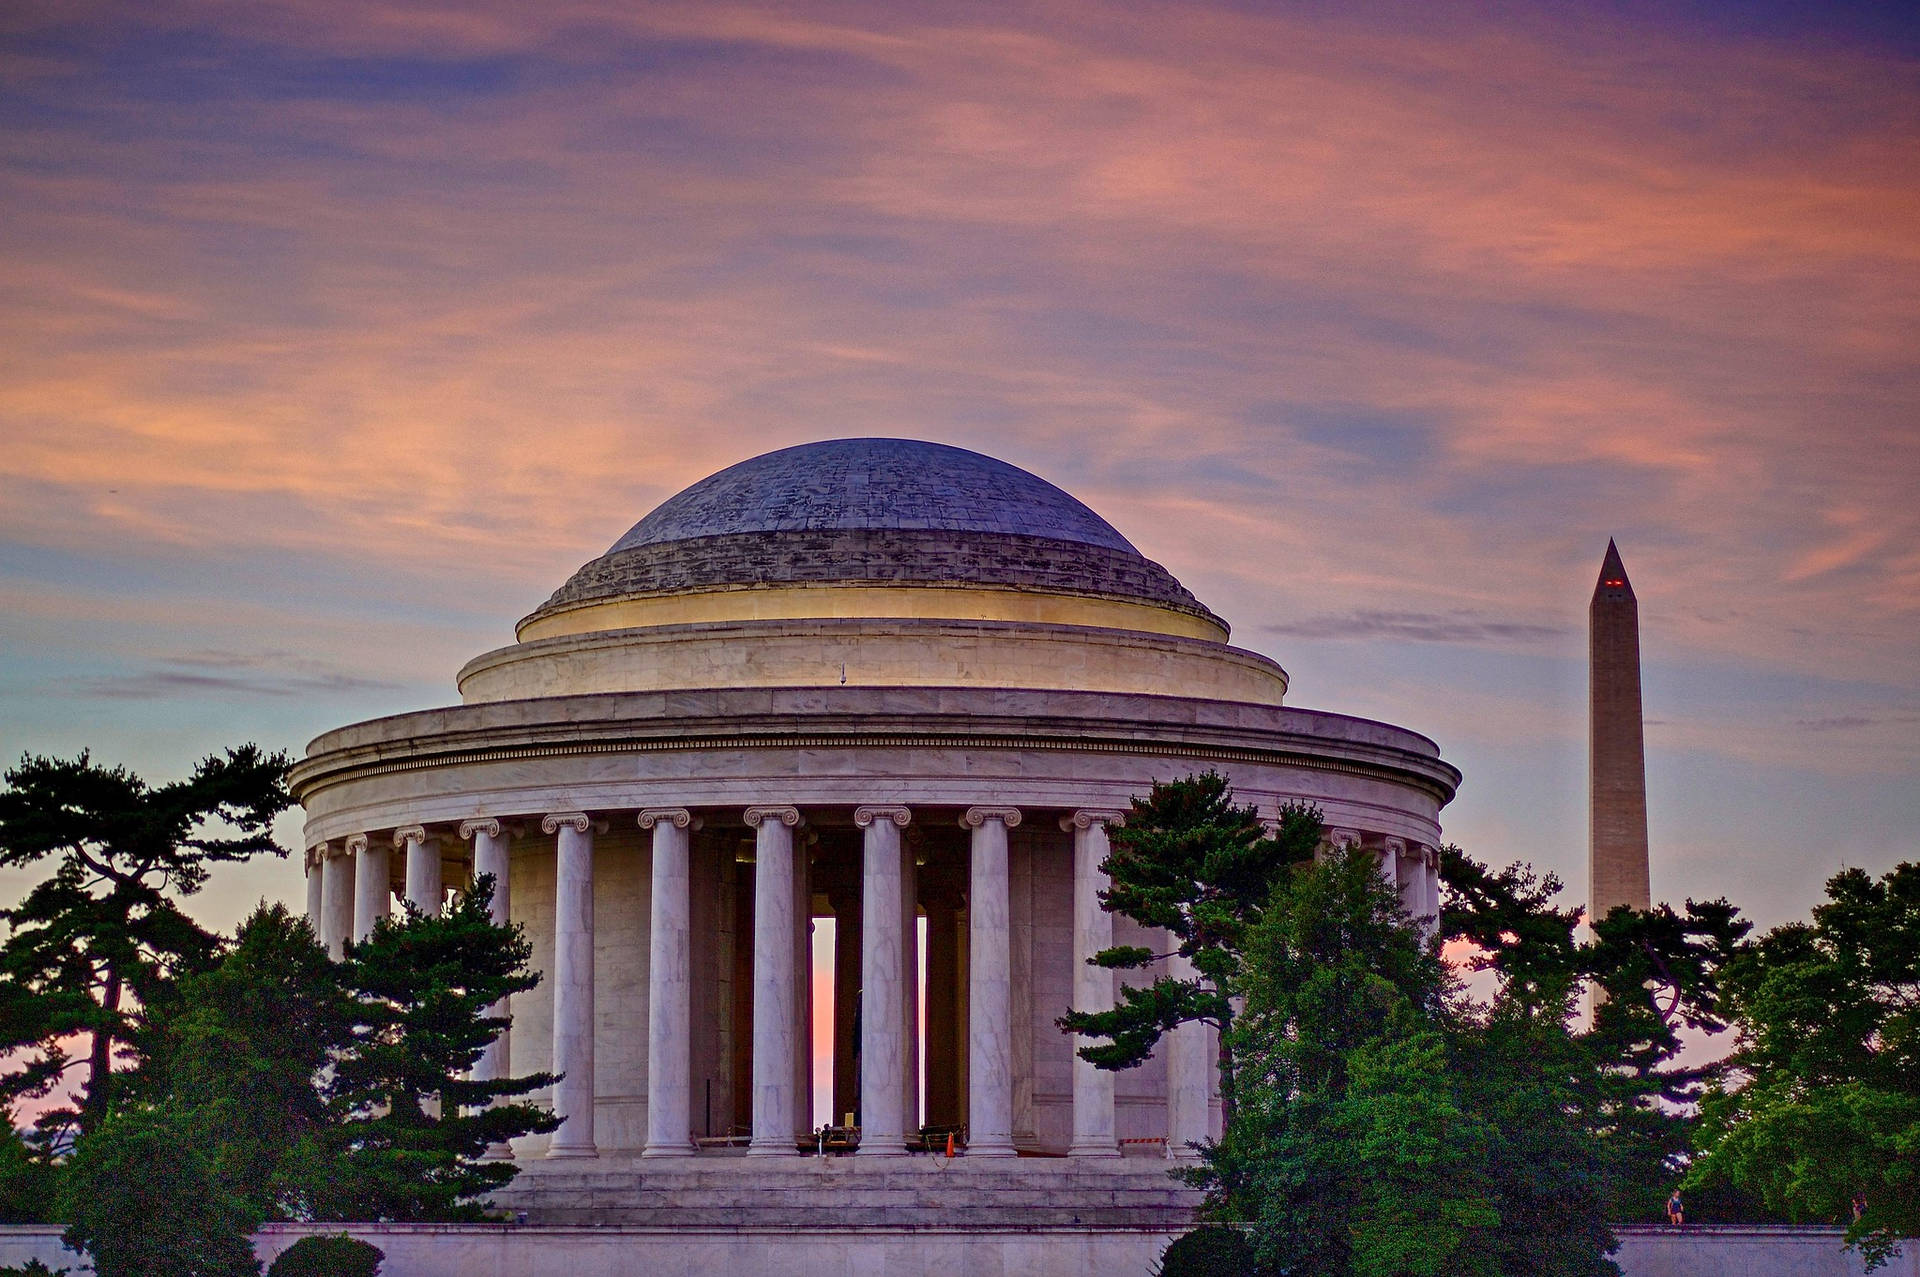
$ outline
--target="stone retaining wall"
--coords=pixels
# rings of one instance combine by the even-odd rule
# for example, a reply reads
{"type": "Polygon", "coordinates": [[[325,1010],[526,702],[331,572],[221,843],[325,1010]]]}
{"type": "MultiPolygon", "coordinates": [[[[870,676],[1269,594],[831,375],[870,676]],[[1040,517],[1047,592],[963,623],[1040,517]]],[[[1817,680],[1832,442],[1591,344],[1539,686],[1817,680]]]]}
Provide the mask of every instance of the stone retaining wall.
{"type": "MultiPolygon", "coordinates": [[[[738,1272],[760,1277],[844,1277],[875,1272],[940,1273],[943,1277],[1083,1275],[1122,1277],[1150,1273],[1170,1233],[1074,1229],[996,1230],[721,1230],[525,1227],[458,1225],[362,1225],[349,1230],[381,1247],[388,1254],[382,1277],[618,1277],[643,1272],[652,1277],[715,1277],[738,1272]]],[[[1859,1277],[1865,1270],[1859,1255],[1843,1250],[1837,1229],[1764,1227],[1705,1227],[1682,1230],[1623,1228],[1617,1259],[1627,1277],[1859,1277]]],[[[0,1265],[20,1265],[33,1258],[80,1273],[88,1270],[60,1245],[58,1227],[0,1227],[0,1265]]],[[[268,1261],[308,1232],[333,1230],[283,1224],[264,1229],[257,1242],[260,1255],[268,1261]]],[[[1920,1277],[1920,1246],[1910,1246],[1875,1277],[1920,1277]]]]}

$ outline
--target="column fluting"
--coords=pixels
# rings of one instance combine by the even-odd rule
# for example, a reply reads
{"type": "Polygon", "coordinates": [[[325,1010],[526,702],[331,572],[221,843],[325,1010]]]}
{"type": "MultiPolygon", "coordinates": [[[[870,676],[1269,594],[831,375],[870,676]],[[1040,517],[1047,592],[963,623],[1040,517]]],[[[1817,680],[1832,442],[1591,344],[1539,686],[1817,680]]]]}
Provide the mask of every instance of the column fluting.
{"type": "Polygon", "coordinates": [[[542,821],[542,832],[557,835],[554,928],[552,1071],[563,1075],[553,1088],[554,1112],[562,1121],[552,1135],[547,1154],[549,1158],[597,1157],[594,1127],[594,1035],[595,1031],[593,857],[592,822],[584,812],[546,814],[542,821]]]}
{"type": "MultiPolygon", "coordinates": [[[[473,839],[473,865],[475,879],[489,875],[494,882],[489,909],[493,923],[503,927],[510,924],[511,914],[509,843],[511,835],[496,818],[466,820],[458,826],[458,833],[461,840],[473,839]]],[[[511,1075],[510,1028],[503,1028],[475,1064],[473,1075],[478,1080],[498,1080],[511,1075]]],[[[503,1017],[511,1016],[511,997],[504,997],[488,1008],[489,1015],[503,1017]]]]}
{"type": "MultiPolygon", "coordinates": [[[[1100,906],[1099,895],[1108,885],[1108,876],[1101,868],[1109,853],[1108,825],[1120,823],[1125,814],[1119,811],[1083,810],[1063,819],[1061,824],[1074,835],[1074,947],[1073,1007],[1080,1012],[1110,1011],[1114,1004],[1114,972],[1091,964],[1089,957],[1112,946],[1112,917],[1100,906]]],[[[1069,1154],[1082,1157],[1119,1157],[1115,1118],[1115,1080],[1112,1071],[1100,1069],[1078,1055],[1079,1048],[1090,1044],[1088,1039],[1075,1035],[1072,1081],[1073,1099],[1073,1131],[1069,1154]]]]}
{"type": "Polygon", "coordinates": [[[355,862],[354,910],[352,936],[355,943],[363,942],[371,933],[378,921],[388,916],[390,907],[390,855],[388,846],[380,840],[364,835],[354,835],[347,840],[347,847],[355,862]]]}
{"type": "Polygon", "coordinates": [[[323,900],[320,939],[330,956],[337,961],[344,956],[344,947],[351,937],[354,917],[356,876],[354,871],[355,861],[351,852],[334,849],[330,843],[319,846],[323,861],[323,900]]]}
{"type": "Polygon", "coordinates": [[[306,910],[305,915],[316,935],[320,934],[324,908],[324,867],[325,861],[324,844],[320,847],[308,848],[303,855],[303,865],[305,872],[306,910]]]}
{"type": "Polygon", "coordinates": [[[1013,807],[976,807],[967,809],[960,823],[971,830],[968,908],[968,1156],[1014,1157],[1013,1110],[1011,959],[1011,918],[1008,863],[1008,830],[1019,825],[1022,813],[1013,807]]]}
{"type": "Polygon", "coordinates": [[[652,830],[647,1087],[647,1136],[641,1157],[685,1156],[692,1151],[691,1080],[690,830],[698,824],[685,808],[645,809],[638,814],[639,827],[652,830]]]}
{"type": "Polygon", "coordinates": [[[902,806],[863,806],[855,809],[855,824],[865,831],[863,846],[860,1128],[859,1156],[904,1156],[907,1098],[904,1092],[907,1026],[903,1012],[908,973],[903,922],[904,873],[901,831],[910,821],[910,810],[902,806]]]}
{"type": "Polygon", "coordinates": [[[751,1135],[748,1152],[750,1156],[796,1156],[795,1125],[799,1097],[796,1092],[795,931],[796,889],[793,830],[800,822],[800,812],[791,806],[757,806],[746,809],[743,820],[756,831],[753,956],[751,1135]]]}
{"type": "MultiPolygon", "coordinates": [[[[1176,1026],[1168,1035],[1168,1131],[1167,1157],[1177,1160],[1193,1160],[1198,1156],[1193,1146],[1204,1142],[1209,1136],[1209,1071],[1213,1067],[1210,1058],[1211,1027],[1194,1020],[1176,1026]]],[[[1191,959],[1176,952],[1169,958],[1167,974],[1172,979],[1187,981],[1199,976],[1191,959]]]]}
{"type": "Polygon", "coordinates": [[[438,837],[430,836],[421,825],[398,828],[394,834],[395,849],[404,849],[405,863],[405,897],[408,903],[425,915],[434,916],[441,911],[444,897],[438,837]]]}

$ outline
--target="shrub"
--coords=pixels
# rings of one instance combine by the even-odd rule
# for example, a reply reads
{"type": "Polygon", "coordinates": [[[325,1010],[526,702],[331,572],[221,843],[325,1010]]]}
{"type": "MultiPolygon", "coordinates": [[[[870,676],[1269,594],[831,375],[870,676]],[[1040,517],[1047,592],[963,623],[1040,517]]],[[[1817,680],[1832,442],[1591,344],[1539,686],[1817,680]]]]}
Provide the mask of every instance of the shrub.
{"type": "Polygon", "coordinates": [[[376,1277],[385,1254],[372,1244],[342,1234],[308,1236],[295,1243],[278,1257],[268,1270],[268,1277],[376,1277]]]}
{"type": "Polygon", "coordinates": [[[1217,1226],[1206,1226],[1181,1236],[1171,1243],[1161,1257],[1158,1277],[1243,1277],[1256,1271],[1254,1253],[1250,1242],[1241,1230],[1217,1226]]]}

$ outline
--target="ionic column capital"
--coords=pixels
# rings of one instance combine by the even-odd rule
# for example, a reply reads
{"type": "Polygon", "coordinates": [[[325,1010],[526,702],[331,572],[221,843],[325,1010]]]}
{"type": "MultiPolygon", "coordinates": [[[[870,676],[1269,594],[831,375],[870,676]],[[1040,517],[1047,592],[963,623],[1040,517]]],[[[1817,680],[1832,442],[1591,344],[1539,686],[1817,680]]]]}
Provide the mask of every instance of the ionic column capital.
{"type": "Polygon", "coordinates": [[[325,861],[330,856],[330,844],[324,841],[307,849],[304,855],[304,865],[310,870],[316,867],[323,866],[325,861]]]}
{"type": "Polygon", "coordinates": [[[396,828],[393,833],[393,845],[397,848],[403,848],[410,842],[426,843],[430,838],[424,826],[416,824],[396,828]]]}
{"type": "Polygon", "coordinates": [[[357,857],[359,853],[366,851],[369,845],[369,836],[364,833],[349,835],[344,841],[342,854],[352,857],[357,857]]]}
{"type": "Polygon", "coordinates": [[[1328,843],[1334,847],[1347,847],[1359,845],[1362,841],[1360,833],[1356,830],[1348,828],[1334,828],[1327,831],[1326,836],[1328,843]]]}
{"type": "Polygon", "coordinates": [[[514,833],[512,826],[503,826],[499,819],[491,817],[463,820],[458,826],[458,837],[463,841],[472,839],[477,834],[483,833],[490,838],[512,837],[514,833]]]}
{"type": "Polygon", "coordinates": [[[1399,856],[1405,856],[1408,852],[1408,844],[1404,839],[1390,837],[1383,839],[1383,849],[1387,852],[1399,856]]]}
{"type": "Polygon", "coordinates": [[[988,819],[998,819],[1009,829],[1018,826],[1022,820],[1022,813],[1019,808],[1007,806],[978,806],[968,808],[960,818],[959,822],[962,827],[973,829],[980,828],[988,819]]]}
{"type": "Polygon", "coordinates": [[[761,805],[746,808],[743,814],[743,820],[748,826],[757,829],[766,821],[776,821],[789,828],[797,827],[802,821],[801,813],[794,806],[772,805],[761,805]]]}
{"type": "Polygon", "coordinates": [[[649,808],[640,810],[637,814],[637,823],[641,829],[653,829],[662,822],[666,823],[677,829],[699,829],[701,821],[685,808],[649,808]]]}
{"type": "Polygon", "coordinates": [[[905,828],[910,824],[911,812],[907,806],[874,805],[856,807],[854,814],[854,824],[863,829],[873,824],[875,820],[891,820],[897,827],[905,828]]]}
{"type": "Polygon", "coordinates": [[[541,822],[542,831],[549,835],[556,834],[561,827],[570,827],[577,833],[585,835],[592,827],[593,821],[585,812],[558,812],[544,815],[541,822]]]}
{"type": "Polygon", "coordinates": [[[1059,819],[1060,828],[1067,831],[1086,830],[1097,824],[1109,827],[1124,824],[1128,813],[1118,809],[1081,809],[1059,819]]]}

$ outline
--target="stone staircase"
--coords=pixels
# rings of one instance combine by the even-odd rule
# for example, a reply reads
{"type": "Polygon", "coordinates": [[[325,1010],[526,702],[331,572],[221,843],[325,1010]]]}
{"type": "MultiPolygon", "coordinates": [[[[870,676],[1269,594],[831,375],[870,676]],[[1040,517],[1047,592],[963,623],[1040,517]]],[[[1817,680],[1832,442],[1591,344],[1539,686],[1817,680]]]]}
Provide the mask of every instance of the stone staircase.
{"type": "Polygon", "coordinates": [[[663,1159],[607,1157],[578,1161],[531,1161],[511,1185],[494,1196],[495,1206],[534,1225],[610,1225],[673,1228],[1073,1228],[1171,1231],[1190,1226],[1201,1195],[1170,1178],[1168,1161],[1154,1156],[1098,1160],[1059,1158],[974,1159],[926,1155],[895,1159],[844,1157],[769,1159],[710,1155],[663,1159]]]}

